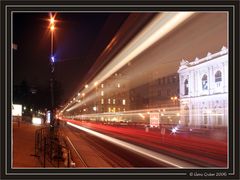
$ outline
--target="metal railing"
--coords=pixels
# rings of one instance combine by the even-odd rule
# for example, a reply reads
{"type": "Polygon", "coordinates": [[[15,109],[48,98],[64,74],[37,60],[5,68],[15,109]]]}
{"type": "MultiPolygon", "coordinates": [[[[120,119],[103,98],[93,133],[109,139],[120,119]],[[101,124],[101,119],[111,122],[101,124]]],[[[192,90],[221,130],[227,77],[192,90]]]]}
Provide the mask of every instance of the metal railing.
{"type": "Polygon", "coordinates": [[[70,167],[71,165],[71,156],[69,148],[68,148],[64,145],[64,138],[60,136],[59,135],[57,130],[54,135],[50,135],[50,131],[49,127],[45,127],[40,129],[36,130],[35,135],[35,155],[39,160],[43,167],[49,166],[58,167],[70,167]]]}

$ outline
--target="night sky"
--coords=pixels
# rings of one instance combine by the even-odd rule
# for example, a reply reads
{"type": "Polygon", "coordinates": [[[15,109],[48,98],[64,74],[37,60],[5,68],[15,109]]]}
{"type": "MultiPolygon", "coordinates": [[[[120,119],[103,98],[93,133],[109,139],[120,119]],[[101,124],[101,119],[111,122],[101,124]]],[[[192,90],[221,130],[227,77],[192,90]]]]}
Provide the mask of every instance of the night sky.
{"type": "MultiPolygon", "coordinates": [[[[77,89],[80,85],[81,81],[94,63],[102,51],[107,45],[129,14],[125,13],[61,13],[57,13],[56,18],[57,22],[55,23],[56,29],[54,33],[54,54],[56,58],[55,71],[55,77],[58,82],[60,82],[62,89],[62,103],[68,99],[77,89]]],[[[13,42],[18,45],[17,51],[14,51],[13,62],[13,85],[19,85],[22,81],[26,81],[30,86],[34,86],[37,88],[49,87],[49,83],[50,71],[49,67],[50,51],[50,30],[48,29],[49,23],[49,13],[13,13],[13,42]]]]}

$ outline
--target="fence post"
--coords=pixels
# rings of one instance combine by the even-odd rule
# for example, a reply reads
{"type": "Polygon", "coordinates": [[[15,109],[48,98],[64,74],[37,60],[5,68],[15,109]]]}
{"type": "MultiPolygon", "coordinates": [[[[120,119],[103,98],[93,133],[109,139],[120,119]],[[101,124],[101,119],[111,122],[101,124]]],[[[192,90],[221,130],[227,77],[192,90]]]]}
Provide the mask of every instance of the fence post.
{"type": "Polygon", "coordinates": [[[59,168],[59,164],[60,152],[60,145],[58,143],[58,148],[57,153],[58,151],[57,155],[58,161],[58,166],[59,168]]]}
{"type": "Polygon", "coordinates": [[[35,133],[35,155],[37,155],[37,149],[36,151],[37,145],[37,130],[35,133]]]}
{"type": "Polygon", "coordinates": [[[44,166],[45,168],[45,164],[46,152],[46,137],[44,137],[44,166]]]}
{"type": "Polygon", "coordinates": [[[70,151],[68,149],[68,167],[70,167],[70,151]]]}
{"type": "Polygon", "coordinates": [[[37,130],[36,135],[35,143],[36,141],[35,146],[35,155],[38,155],[39,151],[40,142],[39,141],[39,133],[37,130]]]}

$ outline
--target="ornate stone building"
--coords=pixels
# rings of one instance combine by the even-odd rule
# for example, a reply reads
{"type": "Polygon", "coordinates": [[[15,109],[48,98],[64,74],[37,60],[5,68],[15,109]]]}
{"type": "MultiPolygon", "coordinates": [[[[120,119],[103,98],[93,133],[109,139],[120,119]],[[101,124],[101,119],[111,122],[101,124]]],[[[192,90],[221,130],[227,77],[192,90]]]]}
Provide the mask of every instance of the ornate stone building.
{"type": "Polygon", "coordinates": [[[212,54],[208,52],[207,56],[201,59],[196,58],[194,61],[190,62],[182,60],[180,67],[178,71],[179,75],[180,93],[180,113],[181,115],[180,124],[184,124],[188,126],[195,127],[222,127],[227,126],[228,122],[228,49],[224,46],[219,52],[212,54]]]}

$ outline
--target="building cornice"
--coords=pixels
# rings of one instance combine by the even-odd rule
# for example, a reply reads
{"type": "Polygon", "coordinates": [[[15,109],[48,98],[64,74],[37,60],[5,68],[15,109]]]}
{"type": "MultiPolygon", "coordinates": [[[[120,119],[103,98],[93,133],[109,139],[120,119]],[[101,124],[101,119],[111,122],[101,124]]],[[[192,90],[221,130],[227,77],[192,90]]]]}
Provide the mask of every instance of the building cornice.
{"type": "Polygon", "coordinates": [[[209,52],[208,52],[206,57],[200,59],[197,57],[196,56],[195,60],[190,62],[186,60],[182,59],[181,63],[180,61],[180,66],[178,70],[178,74],[181,71],[186,69],[197,65],[205,62],[213,60],[224,55],[228,53],[228,50],[224,45],[221,50],[219,52],[212,54],[209,52]]]}

